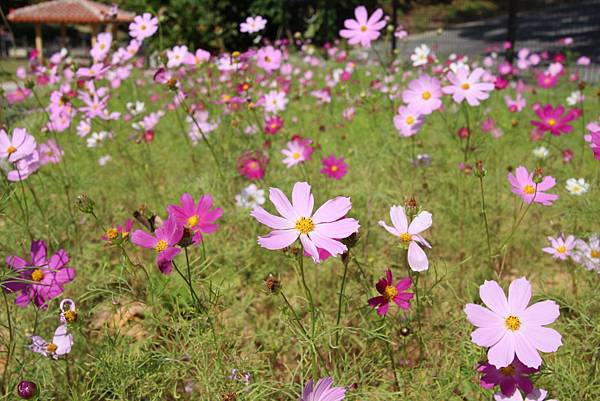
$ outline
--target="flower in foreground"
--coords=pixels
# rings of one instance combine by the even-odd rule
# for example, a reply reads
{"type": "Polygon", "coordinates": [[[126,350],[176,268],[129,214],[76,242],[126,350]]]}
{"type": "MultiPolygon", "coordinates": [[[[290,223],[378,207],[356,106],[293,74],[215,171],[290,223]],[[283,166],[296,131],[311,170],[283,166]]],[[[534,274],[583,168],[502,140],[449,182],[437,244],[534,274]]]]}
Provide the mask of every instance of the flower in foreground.
{"type": "Polygon", "coordinates": [[[180,204],[176,205],[169,205],[167,208],[170,216],[174,218],[179,225],[182,225],[193,234],[192,241],[195,245],[203,241],[203,234],[207,234],[215,232],[219,226],[214,222],[222,216],[223,210],[219,208],[212,209],[213,200],[210,194],[203,195],[196,204],[192,196],[185,192],[180,199],[180,204]]]}
{"type": "Polygon", "coordinates": [[[28,133],[26,129],[22,128],[14,128],[11,139],[9,137],[4,129],[0,129],[0,158],[7,158],[9,162],[15,162],[26,157],[34,152],[36,148],[36,143],[35,138],[28,133]]]}
{"type": "Polygon", "coordinates": [[[386,272],[386,277],[381,278],[376,285],[376,289],[381,295],[372,298],[368,300],[368,304],[372,307],[377,307],[377,313],[381,316],[385,316],[388,311],[390,302],[392,301],[400,308],[405,310],[410,308],[410,301],[413,297],[414,294],[409,292],[405,292],[412,284],[412,280],[409,278],[400,279],[397,284],[393,285],[393,279],[391,270],[389,268],[386,272]]]}
{"type": "MultiPolygon", "coordinates": [[[[527,394],[524,399],[523,396],[519,391],[515,391],[515,393],[511,396],[506,396],[501,393],[494,394],[494,400],[497,401],[542,401],[546,400],[547,395],[547,391],[543,389],[534,389],[531,393],[527,394]]],[[[546,401],[556,401],[555,399],[546,401]]]]}
{"type": "Polygon", "coordinates": [[[137,15],[134,20],[129,26],[129,33],[131,37],[140,41],[152,36],[157,31],[158,27],[158,18],[154,17],[149,13],[145,13],[142,15],[137,15]]]}
{"type": "Polygon", "coordinates": [[[516,356],[525,366],[538,369],[542,362],[539,352],[555,352],[562,344],[561,335],[556,331],[545,326],[554,322],[560,315],[559,306],[553,301],[549,300],[538,302],[528,307],[531,296],[531,285],[524,277],[513,281],[509,287],[508,300],[499,284],[495,281],[486,281],[480,287],[479,296],[487,308],[474,304],[467,304],[464,309],[468,319],[477,329],[471,333],[471,338],[474,343],[483,347],[490,347],[487,354],[489,363],[498,368],[503,368],[509,366],[516,356]]]}
{"type": "Polygon", "coordinates": [[[137,245],[144,248],[153,249],[157,252],[156,263],[163,274],[170,274],[172,270],[172,260],[180,253],[181,249],[177,248],[176,246],[183,236],[183,226],[179,225],[174,218],[170,216],[161,227],[157,228],[153,235],[142,230],[137,230],[132,233],[131,238],[132,242],[137,245]]]}
{"type": "Polygon", "coordinates": [[[454,102],[461,103],[465,99],[470,106],[478,106],[482,100],[489,98],[489,92],[494,89],[494,84],[491,83],[479,82],[480,78],[484,75],[485,71],[481,68],[477,68],[470,73],[468,67],[459,67],[456,73],[449,71],[447,77],[451,84],[442,89],[444,93],[452,95],[454,102]]]}
{"type": "Polygon", "coordinates": [[[409,106],[399,106],[397,113],[394,117],[393,120],[394,125],[398,131],[399,134],[404,137],[409,137],[414,135],[418,133],[425,120],[424,116],[418,112],[414,110],[409,106]]]}
{"type": "Polygon", "coordinates": [[[518,388],[528,395],[534,388],[529,376],[531,374],[536,373],[539,369],[530,368],[521,363],[516,357],[511,364],[506,367],[499,369],[492,365],[486,362],[479,364],[478,371],[483,374],[480,383],[483,388],[490,389],[499,385],[501,393],[506,396],[512,396],[518,388]]]}
{"type": "Polygon", "coordinates": [[[508,173],[508,180],[512,186],[512,192],[520,196],[525,203],[529,204],[533,202],[541,204],[545,206],[550,206],[559,196],[555,194],[549,194],[545,192],[555,186],[556,180],[550,176],[546,176],[538,183],[534,181],[534,173],[529,173],[525,167],[519,166],[516,170],[516,174],[508,173]]]}
{"type": "Polygon", "coordinates": [[[320,171],[320,173],[328,176],[336,180],[340,180],[342,178],[347,174],[348,168],[347,164],[345,162],[343,156],[338,159],[333,155],[329,155],[327,158],[323,158],[322,161],[323,167],[320,171]]]}
{"type": "Polygon", "coordinates": [[[300,401],[339,401],[344,400],[346,389],[342,387],[333,387],[333,379],[329,377],[318,379],[316,386],[311,378],[304,388],[300,401]]]}
{"type": "Polygon", "coordinates": [[[283,192],[276,188],[270,188],[269,198],[282,217],[276,216],[269,213],[260,206],[254,208],[250,214],[261,223],[273,229],[267,236],[258,236],[258,244],[267,249],[274,250],[286,248],[299,238],[304,249],[313,259],[316,263],[320,262],[320,258],[318,248],[322,248],[334,257],[347,251],[347,246],[338,240],[345,238],[358,231],[360,226],[357,220],[344,217],[352,207],[350,198],[340,196],[329,200],[313,213],[314,201],[310,185],[305,182],[297,182],[293,187],[291,203],[283,192]]]}
{"type": "Polygon", "coordinates": [[[419,234],[428,229],[432,223],[432,214],[426,211],[423,211],[416,215],[410,225],[404,207],[395,205],[390,208],[390,216],[393,227],[388,226],[384,221],[379,221],[379,225],[383,227],[390,233],[400,239],[402,247],[407,248],[407,252],[408,264],[413,271],[422,271],[427,270],[429,265],[427,256],[420,245],[431,248],[430,244],[419,234]]]}
{"type": "Polygon", "coordinates": [[[355,9],[354,13],[356,20],[348,19],[344,21],[344,27],[347,29],[342,29],[339,33],[341,37],[348,39],[348,44],[353,45],[360,44],[361,46],[366,48],[370,47],[372,41],[376,40],[380,35],[380,31],[386,24],[385,19],[383,19],[383,10],[377,9],[369,18],[367,10],[364,6],[360,6],[355,9]]]}
{"type": "Polygon", "coordinates": [[[551,245],[550,247],[543,247],[543,252],[547,253],[553,256],[553,258],[563,260],[567,260],[568,257],[571,256],[571,252],[575,246],[575,238],[573,235],[569,235],[565,240],[562,235],[555,238],[548,236],[547,238],[551,245]]]}
{"type": "Polygon", "coordinates": [[[402,97],[403,101],[408,104],[410,109],[421,114],[426,115],[430,114],[435,110],[439,109],[442,105],[440,98],[442,97],[442,92],[440,83],[437,78],[428,76],[427,74],[423,74],[417,79],[413,80],[408,84],[408,88],[402,92],[402,97]]]}
{"type": "Polygon", "coordinates": [[[21,291],[15,300],[15,304],[20,307],[26,307],[29,303],[33,302],[35,306],[41,309],[47,308],[49,301],[64,293],[64,285],[73,280],[76,274],[74,269],[67,266],[69,259],[67,252],[61,249],[48,258],[46,243],[42,240],[31,242],[31,259],[27,261],[17,256],[7,256],[6,263],[17,275],[17,279],[12,279],[1,284],[4,290],[10,292],[21,291]]]}
{"type": "Polygon", "coordinates": [[[31,351],[38,353],[44,356],[50,356],[55,359],[58,359],[58,357],[69,353],[73,344],[73,336],[69,332],[66,324],[61,324],[55,331],[52,341],[49,343],[41,337],[36,335],[31,336],[32,343],[29,347],[31,351]]]}

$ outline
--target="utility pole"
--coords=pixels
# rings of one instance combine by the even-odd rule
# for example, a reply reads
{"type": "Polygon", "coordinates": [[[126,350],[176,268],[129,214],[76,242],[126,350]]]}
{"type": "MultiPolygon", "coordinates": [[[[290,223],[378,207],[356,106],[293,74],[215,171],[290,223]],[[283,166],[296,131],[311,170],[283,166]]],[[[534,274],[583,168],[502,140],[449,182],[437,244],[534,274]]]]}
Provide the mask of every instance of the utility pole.
{"type": "Polygon", "coordinates": [[[507,50],[506,55],[507,60],[511,62],[513,61],[515,50],[514,52],[515,46],[516,38],[518,22],[517,18],[518,8],[518,0],[508,0],[508,7],[507,30],[507,42],[511,43],[511,48],[507,50]]]}

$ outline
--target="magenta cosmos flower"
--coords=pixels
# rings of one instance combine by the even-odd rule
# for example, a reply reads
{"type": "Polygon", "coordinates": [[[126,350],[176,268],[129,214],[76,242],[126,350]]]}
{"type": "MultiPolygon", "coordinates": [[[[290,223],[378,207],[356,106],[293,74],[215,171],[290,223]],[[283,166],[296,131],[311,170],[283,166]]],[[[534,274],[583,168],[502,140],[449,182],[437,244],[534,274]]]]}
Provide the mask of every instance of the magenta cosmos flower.
{"type": "Polygon", "coordinates": [[[525,366],[538,369],[542,362],[539,352],[555,352],[562,344],[561,335],[556,331],[545,326],[554,322],[558,317],[560,313],[558,304],[551,300],[543,301],[528,306],[531,296],[531,285],[524,277],[513,281],[510,286],[507,299],[504,292],[496,281],[486,281],[480,287],[480,297],[487,308],[474,304],[467,304],[464,310],[468,319],[477,329],[471,334],[471,338],[474,343],[483,347],[490,347],[487,354],[489,362],[497,368],[508,367],[513,361],[516,356],[525,366]]]}
{"type": "Polygon", "coordinates": [[[537,116],[539,117],[540,121],[532,120],[531,124],[538,128],[542,132],[550,132],[552,135],[557,136],[571,132],[574,128],[568,124],[571,121],[575,120],[579,115],[577,111],[573,109],[565,113],[565,109],[561,104],[554,108],[549,104],[547,104],[542,107],[535,107],[534,109],[537,116]]]}
{"type": "Polygon", "coordinates": [[[322,161],[323,167],[320,171],[320,173],[328,176],[336,180],[340,180],[342,178],[346,175],[348,171],[348,167],[345,162],[343,156],[338,159],[333,155],[329,155],[327,158],[323,158],[322,161]]]}
{"type": "Polygon", "coordinates": [[[428,260],[427,256],[420,245],[431,248],[430,244],[419,234],[428,229],[432,223],[432,214],[426,211],[423,211],[416,215],[410,224],[409,223],[404,207],[395,205],[390,208],[390,216],[393,227],[388,226],[384,221],[379,221],[379,225],[383,227],[390,233],[400,239],[400,245],[408,250],[407,255],[409,265],[413,271],[423,271],[428,269],[428,260]]]}
{"type": "Polygon", "coordinates": [[[489,92],[494,89],[494,83],[489,83],[479,82],[485,71],[481,68],[477,68],[470,73],[468,67],[460,67],[455,74],[453,71],[448,72],[447,77],[451,84],[442,89],[444,93],[452,95],[454,102],[461,103],[466,99],[467,103],[472,106],[478,106],[482,100],[489,98],[489,92]]]}
{"type": "Polygon", "coordinates": [[[487,362],[481,363],[478,369],[483,375],[480,381],[481,386],[487,389],[491,389],[499,385],[502,394],[506,396],[513,396],[518,386],[524,393],[529,394],[534,388],[529,376],[531,374],[536,373],[538,369],[527,367],[515,357],[511,364],[506,367],[499,369],[487,362]]]}
{"type": "Polygon", "coordinates": [[[348,39],[348,43],[351,45],[359,44],[363,47],[370,47],[371,42],[377,39],[380,35],[380,31],[387,24],[383,18],[383,10],[377,9],[369,18],[366,7],[360,6],[355,9],[354,13],[356,20],[348,19],[343,22],[346,29],[342,29],[339,33],[341,37],[348,39]]]}
{"type": "Polygon", "coordinates": [[[563,260],[563,261],[570,257],[575,246],[575,238],[573,235],[569,235],[566,239],[561,235],[555,238],[548,236],[547,238],[551,245],[550,247],[543,247],[543,252],[547,253],[553,256],[553,258],[563,260]]]}
{"type": "Polygon", "coordinates": [[[322,248],[333,256],[347,252],[347,246],[338,240],[345,238],[358,231],[360,226],[357,220],[344,217],[352,207],[350,198],[340,196],[329,200],[313,213],[314,201],[310,185],[305,182],[297,182],[293,187],[291,203],[283,192],[276,188],[270,188],[269,198],[282,217],[276,216],[269,213],[260,206],[254,208],[250,214],[261,223],[274,229],[266,236],[258,237],[258,242],[262,247],[272,250],[282,249],[289,246],[299,238],[305,251],[311,256],[316,263],[320,262],[318,248],[322,248]]]}
{"type": "Polygon", "coordinates": [[[180,205],[169,205],[167,208],[169,215],[175,219],[178,224],[182,225],[193,233],[192,242],[198,245],[203,239],[202,235],[215,232],[219,226],[214,222],[221,217],[223,212],[221,208],[212,209],[212,197],[208,194],[201,196],[197,205],[190,194],[186,193],[180,197],[180,205]]]}
{"type": "Polygon", "coordinates": [[[42,240],[38,240],[31,243],[31,259],[27,261],[17,256],[7,256],[6,261],[7,265],[17,273],[17,278],[1,284],[5,291],[12,292],[21,291],[20,295],[16,297],[15,304],[20,307],[26,307],[29,303],[33,302],[35,306],[41,309],[47,308],[49,301],[61,295],[64,291],[64,285],[72,281],[76,274],[74,269],[67,266],[69,259],[67,252],[61,249],[48,258],[46,243],[42,240]]]}
{"type": "Polygon", "coordinates": [[[10,162],[15,162],[28,156],[34,152],[36,148],[36,143],[35,138],[28,133],[26,129],[22,128],[14,128],[11,139],[4,130],[0,128],[0,158],[6,158],[10,162]]]}
{"type": "Polygon", "coordinates": [[[421,114],[426,115],[430,114],[435,110],[439,109],[442,105],[441,99],[442,95],[442,91],[440,83],[437,78],[428,76],[427,74],[423,74],[417,79],[413,80],[408,84],[408,88],[402,92],[402,97],[404,102],[408,104],[410,109],[421,114]]]}
{"type": "Polygon", "coordinates": [[[333,380],[331,377],[319,379],[315,387],[312,379],[309,380],[304,389],[300,401],[339,401],[344,400],[346,389],[342,387],[333,387],[333,380]]]}
{"type": "Polygon", "coordinates": [[[388,311],[390,302],[392,301],[400,308],[405,310],[410,308],[410,301],[413,297],[414,293],[405,292],[412,284],[412,280],[409,278],[400,279],[397,284],[393,285],[393,279],[391,270],[386,270],[386,277],[381,278],[376,285],[376,289],[381,295],[372,298],[368,300],[368,304],[372,307],[377,307],[377,313],[381,316],[385,316],[388,311]]]}
{"type": "Polygon", "coordinates": [[[237,166],[239,173],[245,177],[250,180],[259,180],[264,178],[266,167],[269,161],[268,157],[264,155],[261,151],[245,151],[242,155],[237,162],[237,166]]]}
{"type": "Polygon", "coordinates": [[[519,166],[516,170],[516,174],[508,173],[508,180],[512,186],[512,192],[520,196],[525,203],[529,204],[533,202],[541,204],[545,206],[550,206],[558,197],[558,195],[545,193],[548,190],[555,186],[556,182],[554,178],[550,176],[545,176],[540,183],[536,183],[533,178],[534,173],[529,173],[525,167],[519,166]]]}
{"type": "Polygon", "coordinates": [[[275,135],[283,126],[283,119],[277,116],[272,116],[265,119],[265,133],[271,135],[275,135]]]}
{"type": "Polygon", "coordinates": [[[132,38],[142,41],[147,38],[152,36],[157,31],[158,27],[158,19],[154,17],[149,13],[145,13],[142,15],[137,15],[134,20],[129,26],[129,33],[132,38]]]}
{"type": "Polygon", "coordinates": [[[183,236],[183,227],[177,223],[174,217],[170,216],[161,227],[157,228],[153,235],[142,230],[137,230],[132,233],[131,238],[132,242],[137,245],[144,248],[153,249],[157,252],[156,263],[163,274],[170,274],[172,270],[172,260],[180,253],[181,249],[177,248],[176,246],[183,236]]]}

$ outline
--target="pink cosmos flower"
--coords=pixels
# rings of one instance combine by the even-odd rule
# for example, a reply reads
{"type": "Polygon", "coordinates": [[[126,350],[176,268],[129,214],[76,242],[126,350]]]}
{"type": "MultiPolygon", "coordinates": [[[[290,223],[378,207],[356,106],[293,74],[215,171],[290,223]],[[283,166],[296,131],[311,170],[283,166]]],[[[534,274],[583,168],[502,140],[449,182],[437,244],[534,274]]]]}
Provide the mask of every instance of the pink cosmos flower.
{"type": "Polygon", "coordinates": [[[179,225],[171,215],[161,227],[157,228],[153,235],[142,230],[137,230],[132,233],[131,240],[134,244],[144,248],[156,250],[157,254],[156,259],[156,263],[160,270],[164,274],[170,274],[172,270],[172,260],[180,253],[181,249],[176,247],[177,243],[181,240],[184,231],[183,226],[179,225]]]}
{"type": "Polygon", "coordinates": [[[311,144],[310,140],[297,139],[293,139],[287,143],[287,148],[280,151],[284,156],[287,156],[283,159],[283,163],[289,168],[290,168],[298,164],[309,160],[313,150],[311,144]]]}
{"type": "Polygon", "coordinates": [[[67,324],[60,324],[55,331],[52,341],[49,343],[41,337],[33,334],[30,338],[32,342],[32,344],[28,346],[31,351],[38,353],[46,357],[50,356],[54,359],[56,359],[60,356],[68,354],[71,350],[73,343],[73,336],[68,330],[67,324]]]}
{"type": "Polygon", "coordinates": [[[237,160],[237,167],[240,174],[244,176],[250,180],[259,180],[263,178],[265,174],[267,163],[268,165],[269,160],[262,152],[258,151],[253,152],[247,151],[237,160]]]}
{"type": "Polygon", "coordinates": [[[273,117],[268,117],[265,122],[265,133],[271,135],[275,135],[283,126],[283,119],[282,119],[278,116],[271,116],[273,117]]]}
{"type": "Polygon", "coordinates": [[[49,139],[47,143],[42,143],[38,145],[39,162],[41,166],[48,164],[56,164],[60,162],[64,153],[60,147],[53,139],[49,139]]]}
{"type": "Polygon", "coordinates": [[[212,209],[212,197],[208,194],[201,196],[197,205],[190,194],[186,193],[180,197],[180,205],[170,205],[167,207],[170,217],[174,218],[178,224],[183,225],[185,229],[189,230],[193,233],[192,242],[197,245],[203,240],[202,234],[207,234],[215,232],[219,226],[214,222],[222,216],[223,212],[221,208],[212,209]]]}
{"type": "Polygon", "coordinates": [[[152,36],[157,31],[158,27],[158,18],[154,17],[149,13],[145,13],[142,15],[137,15],[134,20],[129,26],[129,35],[133,38],[139,41],[142,41],[147,38],[152,36]]]}
{"type": "Polygon", "coordinates": [[[504,99],[507,107],[509,111],[513,113],[520,112],[525,108],[526,104],[526,100],[519,92],[514,100],[509,96],[508,95],[504,96],[504,99]]]}
{"type": "Polygon", "coordinates": [[[384,28],[386,24],[385,19],[383,19],[383,10],[377,9],[369,18],[366,7],[360,6],[355,9],[354,13],[356,19],[347,19],[343,22],[346,29],[342,29],[339,33],[341,37],[348,39],[348,44],[353,45],[360,44],[362,47],[369,48],[372,41],[376,40],[380,35],[380,30],[384,28]]]}
{"type": "Polygon", "coordinates": [[[408,88],[402,92],[402,97],[404,102],[407,103],[410,109],[421,114],[426,115],[430,114],[435,110],[439,109],[442,105],[441,99],[442,95],[441,85],[437,78],[423,74],[417,79],[413,80],[408,84],[408,88]]]}
{"type": "Polygon", "coordinates": [[[575,237],[573,235],[569,235],[566,239],[561,235],[555,238],[548,236],[547,238],[551,245],[550,247],[543,247],[543,252],[547,253],[553,256],[553,258],[563,260],[567,260],[567,258],[571,256],[571,252],[574,248],[576,243],[575,237]]]}
{"type": "Polygon", "coordinates": [[[257,62],[257,66],[263,69],[269,73],[278,70],[281,64],[282,58],[282,52],[272,46],[268,46],[258,50],[256,54],[257,62]]]}
{"type": "Polygon", "coordinates": [[[534,173],[529,173],[523,165],[516,168],[516,174],[508,173],[508,180],[512,186],[512,192],[520,196],[524,202],[529,204],[533,202],[541,204],[545,206],[550,206],[558,197],[558,195],[545,193],[548,190],[555,186],[556,180],[550,176],[545,176],[538,184],[534,180],[534,173]]]}
{"type": "Polygon", "coordinates": [[[336,180],[340,180],[342,178],[347,174],[348,168],[347,164],[345,162],[343,157],[336,159],[334,155],[330,155],[326,158],[323,158],[322,161],[323,167],[320,171],[321,174],[324,174],[336,180]]]}
{"type": "Polygon", "coordinates": [[[168,58],[167,67],[172,68],[179,67],[187,59],[189,54],[187,46],[184,45],[180,46],[174,46],[172,50],[167,50],[166,54],[168,58]]]}
{"type": "Polygon", "coordinates": [[[37,150],[34,151],[23,158],[14,163],[15,169],[8,172],[7,175],[7,179],[12,182],[18,182],[26,179],[32,174],[38,170],[40,166],[39,159],[39,154],[37,150]]]}
{"type": "Polygon", "coordinates": [[[377,313],[381,316],[385,316],[388,311],[390,302],[392,301],[400,308],[405,310],[410,308],[410,300],[413,298],[414,294],[406,291],[412,284],[412,280],[409,278],[400,279],[396,285],[393,284],[393,279],[391,270],[389,268],[386,272],[386,277],[380,279],[376,286],[376,288],[380,295],[372,298],[368,300],[368,304],[372,307],[377,307],[377,313]]]}
{"type": "Polygon", "coordinates": [[[35,151],[36,147],[36,142],[34,137],[28,133],[26,129],[22,128],[13,128],[12,137],[10,139],[5,130],[0,128],[0,158],[6,158],[10,162],[15,162],[26,157],[35,151]]]}
{"type": "Polygon", "coordinates": [[[469,69],[465,66],[460,66],[456,72],[456,75],[453,71],[448,72],[447,77],[451,84],[442,89],[444,93],[451,94],[455,102],[460,103],[466,99],[468,104],[472,106],[478,106],[481,101],[487,99],[489,96],[489,92],[494,89],[494,83],[489,83],[479,82],[480,78],[484,75],[485,71],[481,68],[477,68],[469,74],[469,69]]]}
{"type": "Polygon", "coordinates": [[[16,297],[15,304],[20,307],[25,307],[32,302],[38,309],[46,309],[50,300],[59,296],[64,292],[64,285],[72,281],[75,277],[75,270],[67,266],[70,257],[62,248],[47,259],[47,249],[45,241],[40,240],[31,242],[31,259],[27,261],[17,256],[8,256],[5,261],[11,269],[17,273],[17,280],[12,280],[2,285],[5,291],[13,292],[20,291],[20,295],[16,297]]]}
{"type": "Polygon", "coordinates": [[[416,215],[410,224],[409,223],[404,207],[395,205],[390,208],[390,216],[393,227],[388,226],[384,221],[379,221],[379,225],[385,228],[391,234],[400,238],[400,245],[408,250],[407,255],[409,265],[413,271],[422,271],[427,270],[429,265],[427,256],[420,245],[431,248],[431,245],[419,234],[428,229],[432,224],[432,214],[426,211],[423,211],[416,215]]]}
{"type": "Polygon", "coordinates": [[[539,86],[546,89],[554,87],[558,82],[559,75],[553,75],[549,73],[539,73],[537,76],[537,80],[538,86],[539,86]]]}
{"type": "Polygon", "coordinates": [[[393,119],[394,125],[398,131],[399,134],[404,137],[409,137],[417,134],[425,121],[425,117],[421,114],[413,110],[409,107],[404,106],[400,106],[396,114],[393,119]]]}
{"type": "Polygon", "coordinates": [[[565,109],[561,104],[554,108],[549,104],[544,105],[546,106],[533,108],[535,112],[541,121],[532,120],[531,124],[537,127],[540,131],[545,132],[549,131],[552,135],[557,136],[571,132],[574,128],[567,123],[578,118],[579,114],[575,109],[570,110],[564,115],[565,109]]]}
{"type": "Polygon", "coordinates": [[[590,135],[591,143],[591,147],[593,151],[595,159],[600,161],[600,132],[595,132],[590,135]]]}
{"type": "Polygon", "coordinates": [[[315,387],[312,379],[309,380],[304,389],[300,401],[344,401],[346,389],[342,387],[333,387],[333,379],[330,377],[326,377],[318,380],[318,381],[315,387]]]}
{"type": "Polygon", "coordinates": [[[538,369],[527,367],[515,357],[511,364],[506,367],[498,369],[493,365],[487,362],[481,363],[479,365],[478,371],[484,374],[479,382],[483,388],[490,389],[498,385],[500,386],[501,393],[506,396],[512,396],[518,387],[528,395],[534,388],[529,376],[531,374],[536,373],[538,369]]]}
{"type": "Polygon", "coordinates": [[[270,188],[269,198],[282,217],[272,215],[259,206],[254,208],[250,214],[261,223],[275,229],[265,236],[258,237],[258,242],[262,247],[272,250],[282,249],[288,247],[299,238],[305,250],[317,264],[320,260],[318,248],[322,248],[334,257],[347,251],[347,246],[338,240],[345,238],[358,231],[360,226],[357,220],[345,217],[351,208],[350,198],[340,196],[329,200],[313,213],[314,201],[310,185],[305,182],[297,182],[293,187],[291,203],[282,191],[276,188],[270,188]]]}
{"type": "Polygon", "coordinates": [[[474,304],[467,304],[464,310],[468,319],[477,329],[471,334],[471,338],[474,343],[483,347],[490,347],[487,354],[489,362],[498,369],[508,367],[514,360],[516,356],[525,366],[538,369],[542,362],[539,352],[554,352],[562,345],[561,336],[558,332],[545,326],[555,321],[560,313],[558,304],[550,300],[539,302],[528,307],[531,296],[531,285],[524,277],[513,281],[510,286],[507,299],[504,292],[496,281],[486,281],[480,287],[480,297],[487,308],[474,304]]]}
{"type": "Polygon", "coordinates": [[[246,20],[240,24],[240,32],[245,33],[254,33],[258,32],[262,30],[266,27],[267,21],[266,19],[259,15],[260,16],[252,17],[250,16],[246,18],[246,20]]]}

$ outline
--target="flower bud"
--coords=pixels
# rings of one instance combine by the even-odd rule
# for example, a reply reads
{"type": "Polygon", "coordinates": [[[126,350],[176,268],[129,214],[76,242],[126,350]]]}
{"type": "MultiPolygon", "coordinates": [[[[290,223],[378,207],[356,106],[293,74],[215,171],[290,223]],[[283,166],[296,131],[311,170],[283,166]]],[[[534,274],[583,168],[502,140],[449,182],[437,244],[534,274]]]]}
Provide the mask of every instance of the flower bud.
{"type": "Polygon", "coordinates": [[[85,194],[78,195],[75,202],[76,206],[82,213],[93,214],[94,214],[94,212],[95,202],[84,193],[85,194]]]}
{"type": "Polygon", "coordinates": [[[265,288],[266,286],[267,291],[271,294],[278,293],[276,292],[280,289],[281,285],[280,281],[271,273],[264,279],[265,288]]]}
{"type": "Polygon", "coordinates": [[[18,384],[17,389],[17,395],[22,399],[32,399],[37,393],[37,385],[33,382],[25,380],[23,380],[18,384]]]}

